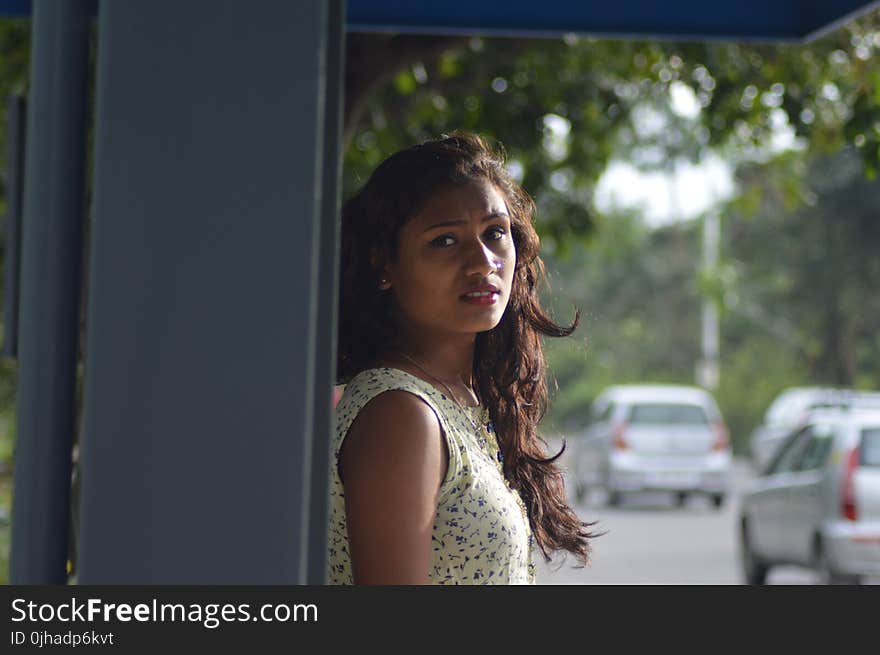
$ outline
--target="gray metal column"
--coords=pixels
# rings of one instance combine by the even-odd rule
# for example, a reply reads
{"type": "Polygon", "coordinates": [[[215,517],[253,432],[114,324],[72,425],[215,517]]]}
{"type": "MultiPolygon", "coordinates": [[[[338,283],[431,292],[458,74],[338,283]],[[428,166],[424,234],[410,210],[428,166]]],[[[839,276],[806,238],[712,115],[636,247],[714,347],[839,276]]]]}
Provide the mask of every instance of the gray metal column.
{"type": "Polygon", "coordinates": [[[344,78],[344,28],[345,0],[329,0],[328,37],[326,44],[327,78],[326,90],[323,188],[321,210],[318,280],[319,292],[318,297],[315,395],[314,426],[313,474],[310,505],[309,551],[307,584],[326,584],[327,533],[329,510],[329,475],[331,419],[331,401],[336,368],[337,314],[340,221],[339,210],[339,199],[344,78]]]}
{"type": "Polygon", "coordinates": [[[80,583],[300,584],[306,581],[316,359],[328,362],[328,352],[316,353],[319,233],[324,164],[327,6],[323,0],[265,0],[244,4],[236,0],[129,0],[101,2],[99,21],[94,210],[88,318],[79,572],[80,583]]]}
{"type": "Polygon", "coordinates": [[[23,215],[19,331],[18,425],[15,460],[10,580],[13,584],[63,584],[66,580],[72,442],[75,431],[75,401],[80,268],[85,176],[89,14],[93,4],[83,0],[66,2],[35,0],[33,7],[31,78],[28,112],[23,215]]]}
{"type": "Polygon", "coordinates": [[[3,345],[2,356],[15,359],[18,355],[18,329],[20,294],[20,274],[21,234],[25,150],[26,103],[23,97],[14,95],[9,97],[8,105],[7,170],[6,190],[7,210],[4,219],[4,306],[3,345]]]}

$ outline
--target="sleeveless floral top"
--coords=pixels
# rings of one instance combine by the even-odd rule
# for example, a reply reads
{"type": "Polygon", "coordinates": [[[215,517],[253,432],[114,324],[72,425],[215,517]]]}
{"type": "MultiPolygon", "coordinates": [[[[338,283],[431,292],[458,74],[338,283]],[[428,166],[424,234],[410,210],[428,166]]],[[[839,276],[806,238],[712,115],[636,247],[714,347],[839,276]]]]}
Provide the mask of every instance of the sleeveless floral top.
{"type": "Polygon", "coordinates": [[[433,529],[430,580],[431,584],[535,584],[535,569],[532,559],[532,536],[525,507],[517,491],[504,478],[500,451],[485,408],[463,408],[429,383],[409,373],[393,368],[376,368],[362,371],[348,383],[336,408],[331,462],[328,579],[330,584],[352,584],[353,580],[346,521],[344,490],[338,471],[338,461],[341,445],[359,411],[374,397],[388,390],[404,390],[418,397],[432,409],[438,419],[449,453],[448,471],[440,489],[433,529]]]}

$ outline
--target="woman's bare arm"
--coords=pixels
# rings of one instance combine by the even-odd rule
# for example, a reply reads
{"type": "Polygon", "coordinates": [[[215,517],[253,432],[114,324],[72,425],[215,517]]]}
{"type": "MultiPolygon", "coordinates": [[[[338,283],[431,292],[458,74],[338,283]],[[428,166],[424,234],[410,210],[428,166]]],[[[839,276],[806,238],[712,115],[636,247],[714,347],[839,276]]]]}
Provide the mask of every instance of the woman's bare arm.
{"type": "Polygon", "coordinates": [[[354,580],[355,584],[427,584],[430,566],[432,530],[437,508],[438,492],[447,472],[448,454],[439,423],[431,408],[412,394],[401,391],[388,391],[374,398],[364,407],[353,422],[340,454],[340,469],[344,485],[345,501],[354,580]]]}

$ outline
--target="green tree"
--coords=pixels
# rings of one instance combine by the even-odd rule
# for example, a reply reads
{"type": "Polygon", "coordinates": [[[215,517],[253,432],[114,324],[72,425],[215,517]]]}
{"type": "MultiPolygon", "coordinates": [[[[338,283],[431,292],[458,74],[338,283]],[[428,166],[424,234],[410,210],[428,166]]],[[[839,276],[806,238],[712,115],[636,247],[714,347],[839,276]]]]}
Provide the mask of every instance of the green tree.
{"type": "MultiPolygon", "coordinates": [[[[29,57],[30,20],[0,20],[0,216],[6,216],[6,190],[7,124],[8,98],[12,95],[25,95],[27,88],[29,57]]],[[[13,463],[13,446],[15,439],[16,362],[0,357],[0,582],[5,584],[7,579],[10,536],[9,524],[11,503],[13,463]]],[[[5,268],[3,264],[6,248],[4,231],[0,231],[0,308],[2,312],[5,268]]],[[[0,331],[3,335],[6,323],[4,317],[0,331]]]]}
{"type": "MultiPolygon", "coordinates": [[[[721,348],[721,383],[715,394],[729,426],[738,452],[745,453],[749,436],[776,395],[787,387],[812,384],[880,388],[880,224],[875,217],[880,201],[880,185],[865,178],[857,153],[852,148],[810,160],[801,153],[790,153],[768,163],[744,165],[739,172],[740,197],[724,215],[724,249],[718,275],[718,296],[722,303],[721,348]],[[779,181],[798,177],[802,199],[792,203],[779,181]]],[[[545,300],[557,316],[568,317],[572,303],[584,310],[583,328],[570,339],[547,341],[548,361],[559,388],[544,429],[574,434],[585,426],[587,408],[599,391],[609,384],[647,381],[692,383],[700,343],[700,222],[696,221],[650,230],[634,215],[605,215],[588,245],[578,245],[564,261],[547,253],[548,269],[555,272],[545,300]]]]}
{"type": "Polygon", "coordinates": [[[545,256],[548,269],[552,271],[551,286],[545,294],[545,301],[556,316],[568,317],[574,304],[583,312],[582,326],[574,336],[564,340],[545,340],[548,361],[559,390],[547,422],[557,429],[577,429],[584,425],[587,407],[602,388],[610,384],[631,382],[692,383],[695,363],[700,353],[700,296],[697,282],[700,234],[696,223],[684,223],[651,230],[634,214],[615,214],[601,217],[601,223],[591,244],[574,246],[570,255],[561,260],[549,253],[545,256]]]}
{"type": "Polygon", "coordinates": [[[403,146],[458,128],[472,129],[502,141],[526,189],[538,197],[542,211],[539,226],[542,235],[566,248],[568,240],[589,234],[597,220],[591,201],[594,186],[612,156],[624,154],[645,167],[664,167],[677,160],[699,161],[710,148],[737,159],[766,156],[766,146],[775,132],[788,125],[812,152],[831,152],[850,142],[859,150],[867,174],[876,172],[880,153],[880,70],[876,64],[880,48],[880,11],[875,11],[807,45],[758,45],[581,39],[430,38],[365,34],[348,35],[346,134],[350,143],[345,159],[344,194],[352,193],[381,159],[403,146]],[[681,116],[674,111],[669,94],[689,88],[702,110],[694,117],[681,116]],[[648,108],[663,118],[662,129],[645,132],[640,110],[648,108]]]}
{"type": "Polygon", "coordinates": [[[748,166],[739,172],[743,195],[756,194],[759,205],[751,214],[735,210],[727,221],[725,242],[733,275],[729,298],[729,313],[739,315],[776,340],[803,363],[812,382],[840,386],[880,386],[880,353],[877,336],[880,331],[880,222],[877,218],[877,208],[880,204],[880,185],[863,177],[857,153],[849,148],[835,154],[808,161],[788,156],[775,166],[789,169],[783,176],[800,176],[803,199],[794,210],[787,209],[784,196],[779,193],[776,178],[769,166],[748,166]]]}

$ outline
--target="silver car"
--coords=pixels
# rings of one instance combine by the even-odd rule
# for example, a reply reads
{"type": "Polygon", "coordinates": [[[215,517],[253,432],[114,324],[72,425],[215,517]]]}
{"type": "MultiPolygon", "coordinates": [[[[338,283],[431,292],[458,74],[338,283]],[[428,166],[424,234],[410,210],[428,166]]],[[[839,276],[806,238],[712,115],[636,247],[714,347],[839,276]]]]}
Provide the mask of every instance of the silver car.
{"type": "Polygon", "coordinates": [[[813,568],[823,583],[858,583],[866,576],[880,575],[880,410],[854,408],[847,410],[821,410],[813,413],[802,428],[789,435],[766,471],[754,479],[742,498],[739,525],[740,550],[744,577],[748,584],[763,584],[771,567],[778,564],[794,564],[813,568]]]}
{"type": "Polygon", "coordinates": [[[856,405],[869,407],[880,408],[880,393],[861,392],[850,389],[819,387],[795,387],[784,390],[776,397],[767,410],[762,423],[750,436],[750,452],[753,468],[757,471],[765,469],[783,441],[793,430],[802,426],[805,418],[815,411],[821,409],[842,409],[856,405]]]}
{"type": "Polygon", "coordinates": [[[727,430],[717,405],[709,393],[699,388],[679,385],[617,385],[604,390],[592,404],[590,426],[574,442],[574,462],[575,490],[580,501],[591,488],[599,487],[605,490],[609,504],[617,506],[625,493],[661,491],[673,493],[681,505],[691,493],[709,495],[717,508],[721,506],[729,490],[732,458],[727,430]]]}

